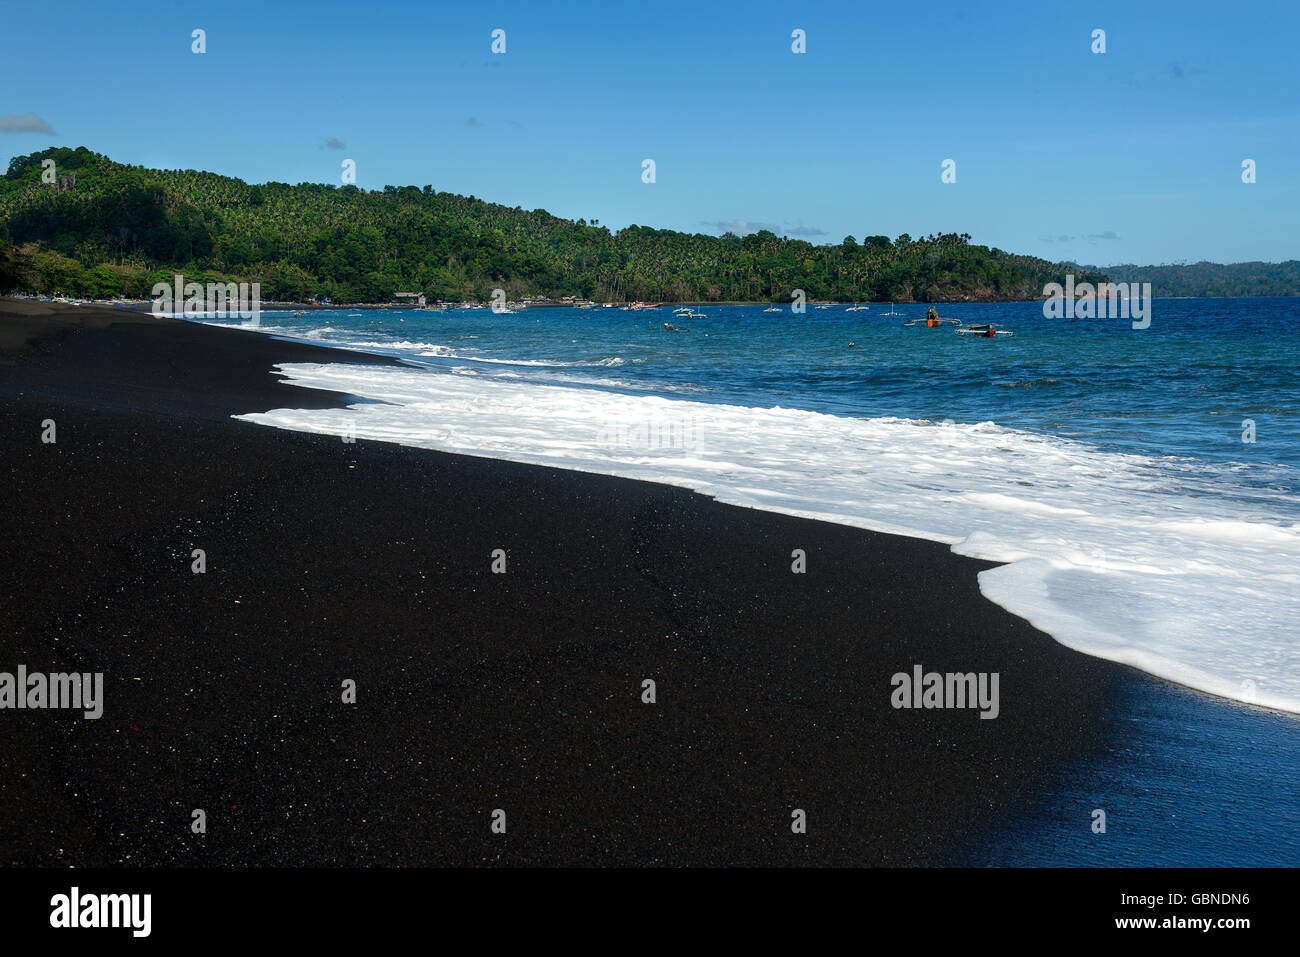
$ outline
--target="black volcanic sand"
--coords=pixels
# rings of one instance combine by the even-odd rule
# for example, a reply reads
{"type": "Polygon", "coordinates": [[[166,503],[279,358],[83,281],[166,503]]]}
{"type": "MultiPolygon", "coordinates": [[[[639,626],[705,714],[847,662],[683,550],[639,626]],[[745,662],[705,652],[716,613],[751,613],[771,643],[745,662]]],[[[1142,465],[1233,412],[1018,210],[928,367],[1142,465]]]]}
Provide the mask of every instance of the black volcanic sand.
{"type": "Polygon", "coordinates": [[[675,487],[274,429],[230,420],[230,413],[339,404],[338,395],[280,384],[269,367],[281,361],[390,361],[277,341],[264,335],[108,311],[7,303],[0,310],[0,423],[6,496],[0,515],[0,670],[105,672],[105,715],[97,722],[66,711],[0,710],[0,862],[13,865],[560,864],[855,865],[936,863],[1069,759],[1095,747],[1106,728],[1105,706],[1123,669],[1069,650],[981,597],[975,574],[990,565],[955,556],[943,545],[724,505],[675,487]],[[919,663],[927,670],[1000,672],[1000,717],[982,721],[975,710],[893,710],[890,677],[919,663]],[[807,550],[808,573],[791,574],[792,549],[807,550]],[[191,833],[191,810],[207,811],[207,834],[191,833]],[[657,681],[657,704],[641,703],[642,679],[657,681]],[[490,572],[494,548],[508,552],[507,574],[490,572]],[[357,704],[341,703],[343,679],[358,682],[357,704]],[[56,420],[57,444],[40,442],[43,419],[56,420]],[[794,808],[807,811],[808,833],[791,833],[794,808]],[[490,833],[495,808],[507,811],[507,834],[490,833]],[[206,550],[207,574],[191,573],[194,548],[206,550]]]}

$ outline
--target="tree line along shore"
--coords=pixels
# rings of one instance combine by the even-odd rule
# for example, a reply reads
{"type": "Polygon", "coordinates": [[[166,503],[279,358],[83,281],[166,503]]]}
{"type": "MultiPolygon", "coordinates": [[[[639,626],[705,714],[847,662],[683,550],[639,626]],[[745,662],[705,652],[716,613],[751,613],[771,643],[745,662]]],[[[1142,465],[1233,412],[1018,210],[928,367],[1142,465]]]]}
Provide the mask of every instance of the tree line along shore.
{"type": "MultiPolygon", "coordinates": [[[[194,282],[258,281],[264,298],[284,301],[389,302],[400,292],[423,294],[430,302],[485,302],[499,287],[511,301],[570,296],[600,302],[790,302],[798,289],[811,301],[1003,301],[1037,299],[1046,283],[1063,281],[1068,266],[971,243],[969,234],[845,237],[841,243],[819,245],[762,230],[745,236],[695,234],[635,225],[614,232],[594,221],[562,219],[543,210],[512,208],[423,186],[386,187],[374,191],[315,183],[251,185],[232,177],[191,170],[156,170],[124,165],[82,147],[54,148],[13,159],[0,183],[0,290],[94,299],[147,298],[154,285],[181,273],[194,282]]],[[[1077,281],[1105,282],[1102,272],[1076,272],[1077,281]]]]}
{"type": "Polygon", "coordinates": [[[1156,297],[1300,295],[1300,262],[1095,267],[1018,255],[972,243],[969,234],[845,237],[840,243],[819,245],[762,230],[744,236],[695,234],[635,225],[614,232],[596,222],[513,208],[424,186],[384,187],[381,191],[315,183],[251,185],[232,177],[191,170],[157,170],[120,164],[83,147],[49,149],[13,159],[0,182],[0,290],[89,299],[143,299],[179,272],[195,283],[259,281],[264,299],[286,302],[387,303],[404,291],[433,302],[482,303],[500,288],[510,301],[574,298],[603,303],[789,303],[800,289],[813,302],[932,302],[1037,300],[1052,281],[1150,283],[1156,297]]]}

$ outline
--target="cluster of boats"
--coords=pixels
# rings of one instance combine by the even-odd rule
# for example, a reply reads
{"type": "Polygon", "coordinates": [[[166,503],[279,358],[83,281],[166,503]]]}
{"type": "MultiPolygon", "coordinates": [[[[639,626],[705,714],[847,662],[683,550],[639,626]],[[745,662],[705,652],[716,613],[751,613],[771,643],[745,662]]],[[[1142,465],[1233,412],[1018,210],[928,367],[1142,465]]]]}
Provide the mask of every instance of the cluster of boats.
{"type": "Polygon", "coordinates": [[[930,328],[937,328],[949,325],[954,327],[953,331],[958,334],[990,338],[1015,335],[1009,330],[1001,329],[990,323],[982,324],[970,324],[958,319],[938,316],[936,311],[932,307],[925,317],[912,319],[903,323],[904,326],[922,326],[930,328]]]}
{"type": "MultiPolygon", "coordinates": [[[[997,337],[1015,335],[1012,331],[1000,328],[991,323],[973,324],[959,319],[939,316],[932,306],[926,316],[907,319],[902,324],[907,327],[919,326],[929,328],[951,327],[955,334],[993,339],[997,337]]],[[[689,327],[677,325],[676,322],[709,318],[707,314],[699,312],[687,305],[673,309],[673,322],[662,322],[662,329],[669,331],[689,331],[689,327]]],[[[663,307],[662,303],[635,302],[619,308],[624,311],[656,310],[663,307]]],[[[878,313],[882,318],[896,317],[905,318],[891,302],[889,311],[878,313]]],[[[869,311],[869,306],[860,304],[846,307],[845,312],[869,311]]],[[[773,306],[763,309],[763,313],[783,313],[785,308],[773,306]]],[[[836,304],[819,304],[814,308],[822,310],[834,308],[836,304]]]]}

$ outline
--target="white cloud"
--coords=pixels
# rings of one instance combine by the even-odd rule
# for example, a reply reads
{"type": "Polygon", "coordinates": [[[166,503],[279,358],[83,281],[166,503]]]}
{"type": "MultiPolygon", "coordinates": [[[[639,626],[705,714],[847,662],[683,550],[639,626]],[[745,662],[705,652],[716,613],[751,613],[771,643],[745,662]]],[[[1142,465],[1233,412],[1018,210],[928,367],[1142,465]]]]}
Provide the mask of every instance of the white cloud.
{"type": "Polygon", "coordinates": [[[7,133],[37,133],[54,134],[55,132],[45,120],[33,113],[20,115],[8,114],[0,116],[0,132],[7,133]]]}

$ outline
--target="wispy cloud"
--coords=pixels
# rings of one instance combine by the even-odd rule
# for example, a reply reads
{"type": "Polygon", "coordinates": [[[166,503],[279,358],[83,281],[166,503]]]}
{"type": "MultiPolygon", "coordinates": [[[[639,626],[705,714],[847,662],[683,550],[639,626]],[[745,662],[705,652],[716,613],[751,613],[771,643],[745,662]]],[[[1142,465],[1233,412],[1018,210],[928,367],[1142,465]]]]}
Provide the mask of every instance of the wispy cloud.
{"type": "Polygon", "coordinates": [[[465,121],[465,126],[473,128],[479,128],[487,125],[476,118],[478,117],[470,116],[465,121]]]}
{"type": "Polygon", "coordinates": [[[794,226],[762,222],[748,221],[741,218],[728,221],[701,221],[701,225],[720,233],[730,232],[737,235],[742,236],[765,230],[772,232],[778,235],[801,236],[820,236],[825,235],[825,231],[818,228],[800,225],[794,226]]]}
{"type": "Polygon", "coordinates": [[[54,134],[55,132],[45,120],[33,113],[27,113],[22,115],[6,114],[0,116],[0,132],[7,133],[35,133],[54,134]]]}
{"type": "Polygon", "coordinates": [[[736,219],[729,221],[701,221],[702,225],[720,233],[730,232],[742,236],[764,230],[779,232],[779,225],[759,222],[752,222],[741,219],[736,219]]]}
{"type": "Polygon", "coordinates": [[[346,144],[338,138],[330,136],[326,138],[320,149],[325,150],[346,150],[346,144]]]}
{"type": "Polygon", "coordinates": [[[1108,241],[1122,239],[1119,235],[1113,231],[1107,231],[1088,234],[1085,236],[1078,237],[1071,235],[1059,235],[1055,237],[1040,237],[1040,241],[1048,243],[1059,242],[1071,242],[1077,239],[1085,239],[1091,244],[1095,244],[1099,241],[1108,241]]]}
{"type": "Polygon", "coordinates": [[[1203,71],[1200,67],[1192,66],[1186,68],[1180,63],[1175,62],[1169,65],[1168,75],[1171,80],[1180,80],[1188,76],[1199,76],[1203,71]]]}

